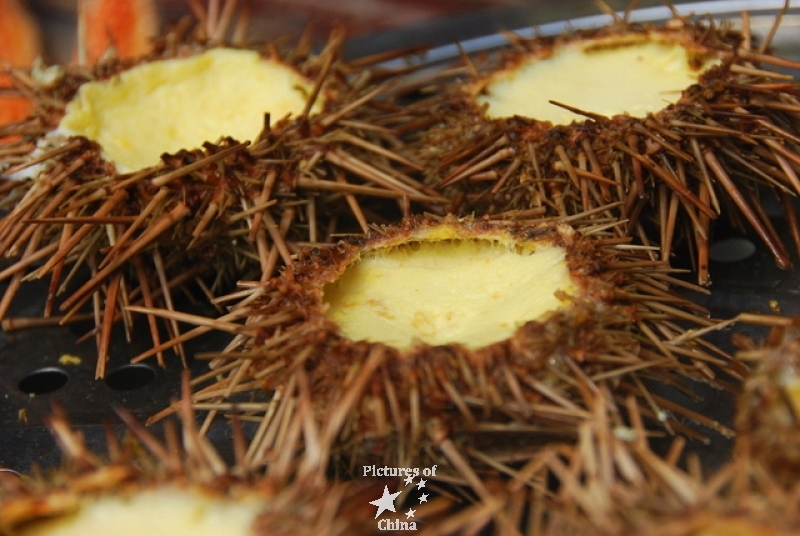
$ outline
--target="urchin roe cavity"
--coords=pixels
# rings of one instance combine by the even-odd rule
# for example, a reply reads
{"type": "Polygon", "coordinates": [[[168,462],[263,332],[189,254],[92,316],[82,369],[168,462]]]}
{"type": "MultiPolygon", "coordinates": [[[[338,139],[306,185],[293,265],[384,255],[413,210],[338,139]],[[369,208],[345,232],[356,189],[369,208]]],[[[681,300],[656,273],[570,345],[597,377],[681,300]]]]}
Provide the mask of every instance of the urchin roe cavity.
{"type": "MultiPolygon", "coordinates": [[[[269,112],[274,122],[290,114],[297,117],[303,110],[313,86],[292,68],[277,61],[262,58],[257,52],[219,48],[192,57],[151,62],[134,67],[109,80],[84,84],[66,108],[66,113],[60,123],[58,132],[67,135],[83,136],[99,143],[105,158],[114,162],[119,172],[133,172],[158,163],[162,154],[201,147],[204,142],[215,142],[226,135],[240,141],[253,141],[263,129],[265,113],[269,112]]],[[[321,108],[319,98],[311,113],[317,113],[321,108]]]]}
{"type": "Polygon", "coordinates": [[[407,349],[418,341],[433,345],[459,343],[469,348],[479,348],[508,338],[524,323],[541,318],[565,305],[555,294],[559,290],[569,294],[574,292],[564,248],[543,243],[525,244],[502,243],[490,240],[454,239],[450,240],[412,242],[369,252],[348,267],[339,279],[324,288],[323,299],[329,305],[326,315],[337,324],[348,339],[383,343],[399,349],[407,349]]]}
{"type": "Polygon", "coordinates": [[[512,68],[498,73],[477,98],[480,104],[488,104],[488,115],[492,118],[512,117],[516,115],[551,122],[555,125],[567,125],[574,121],[584,121],[586,116],[576,114],[549,102],[554,101],[584,111],[608,117],[623,115],[641,118],[661,110],[671,103],[677,102],[686,88],[697,83],[702,74],[721,61],[712,55],[702,59],[677,42],[633,36],[637,38],[609,38],[597,40],[574,42],[555,47],[552,55],[545,58],[533,57],[512,68]]]}
{"type": "Polygon", "coordinates": [[[217,536],[222,535],[243,536],[252,534],[254,521],[264,505],[255,500],[236,501],[211,497],[200,493],[172,487],[166,487],[136,492],[131,495],[122,494],[82,500],[79,509],[73,514],[33,523],[20,529],[19,536],[155,536],[217,536]]]}

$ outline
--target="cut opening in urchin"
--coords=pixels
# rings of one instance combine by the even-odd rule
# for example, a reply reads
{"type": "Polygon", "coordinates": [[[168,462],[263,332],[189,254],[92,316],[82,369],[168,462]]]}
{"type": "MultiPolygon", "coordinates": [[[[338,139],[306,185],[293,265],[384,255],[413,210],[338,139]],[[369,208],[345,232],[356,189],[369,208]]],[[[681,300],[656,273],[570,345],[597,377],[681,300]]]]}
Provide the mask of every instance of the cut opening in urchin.
{"type": "Polygon", "coordinates": [[[383,343],[399,349],[407,349],[420,342],[430,345],[461,344],[468,348],[479,348],[508,338],[525,322],[541,319],[551,312],[567,305],[566,296],[575,292],[563,246],[544,242],[513,242],[480,238],[449,237],[449,232],[442,238],[428,237],[369,251],[347,267],[339,279],[323,288],[323,300],[327,305],[326,316],[337,324],[349,339],[383,343]]]}
{"type": "Polygon", "coordinates": [[[575,113],[570,109],[606,117],[621,115],[643,118],[677,102],[688,87],[697,83],[702,75],[721,61],[719,53],[670,34],[646,33],[642,34],[614,35],[571,41],[521,56],[476,85],[478,104],[488,106],[486,113],[492,119],[519,116],[550,122],[555,125],[565,125],[586,119],[586,113],[575,113]]]}
{"type": "MultiPolygon", "coordinates": [[[[163,154],[199,148],[206,142],[228,137],[243,141],[254,141],[264,128],[265,113],[277,120],[290,116],[297,118],[303,113],[315,85],[291,66],[249,50],[217,48],[189,57],[143,63],[107,80],[89,82],[81,86],[75,96],[68,104],[55,135],[82,136],[98,143],[106,160],[114,163],[119,173],[130,173],[159,163],[163,154]]],[[[310,111],[316,114],[324,105],[324,98],[317,98],[310,111]]]]}

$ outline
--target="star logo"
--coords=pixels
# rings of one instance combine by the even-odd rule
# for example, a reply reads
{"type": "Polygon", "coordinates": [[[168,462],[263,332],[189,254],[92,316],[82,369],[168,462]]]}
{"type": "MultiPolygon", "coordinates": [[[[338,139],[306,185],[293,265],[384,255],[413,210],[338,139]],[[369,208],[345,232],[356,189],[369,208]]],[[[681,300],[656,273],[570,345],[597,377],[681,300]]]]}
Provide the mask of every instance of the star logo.
{"type": "Polygon", "coordinates": [[[427,502],[428,494],[426,493],[420,495],[419,499],[420,505],[421,503],[425,503],[427,502]]]}
{"type": "Polygon", "coordinates": [[[417,510],[411,509],[410,509],[404,514],[408,517],[406,518],[413,518],[416,511],[417,510]]]}
{"type": "Polygon", "coordinates": [[[421,479],[419,483],[417,485],[418,489],[423,489],[421,488],[425,487],[426,481],[427,480],[421,479]]]}
{"type": "Polygon", "coordinates": [[[413,478],[415,478],[411,475],[410,475],[406,477],[404,481],[405,485],[407,486],[413,483],[413,478]]]}
{"type": "Polygon", "coordinates": [[[384,491],[382,497],[374,501],[372,501],[369,503],[378,507],[378,511],[375,517],[376,518],[381,515],[384,511],[388,510],[392,512],[396,512],[395,508],[394,501],[397,496],[402,493],[399,491],[395,493],[389,493],[388,486],[384,486],[384,491]]]}

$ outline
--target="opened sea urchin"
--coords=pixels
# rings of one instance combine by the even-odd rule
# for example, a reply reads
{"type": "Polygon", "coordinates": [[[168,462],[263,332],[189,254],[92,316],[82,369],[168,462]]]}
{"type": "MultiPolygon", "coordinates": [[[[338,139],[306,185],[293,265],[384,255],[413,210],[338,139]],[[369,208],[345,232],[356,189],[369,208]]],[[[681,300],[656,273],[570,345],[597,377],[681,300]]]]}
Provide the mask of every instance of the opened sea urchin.
{"type": "Polygon", "coordinates": [[[406,219],[401,225],[376,228],[364,238],[353,238],[333,247],[308,249],[279,277],[265,283],[243,285],[230,312],[248,317],[244,326],[219,323],[217,328],[239,334],[211,364],[224,376],[210,374],[196,380],[195,408],[211,410],[210,417],[237,406],[241,393],[251,392],[255,398],[246,404],[249,418],[262,423],[250,446],[252,452],[271,452],[276,432],[286,426],[306,442],[305,454],[323,465],[331,452],[346,466],[358,459],[408,464],[432,454],[427,448],[446,437],[485,448],[514,444],[525,451],[552,437],[570,437],[589,412],[585,390],[606,392],[610,402],[628,394],[645,399],[647,416],[670,432],[702,437],[676,420],[678,414],[704,419],[649,391],[650,380],[688,389],[686,378],[700,379],[725,387],[724,373],[737,374],[737,366],[709,343],[697,344],[677,320],[713,329],[717,322],[700,316],[703,310],[667,290],[673,280],[667,265],[587,224],[585,237],[568,224],[553,222],[514,222],[485,219],[463,220],[451,217],[406,219]]]}
{"type": "MultiPolygon", "coordinates": [[[[108,59],[90,69],[74,68],[30,77],[28,91],[34,96],[35,114],[23,122],[0,126],[0,133],[18,136],[0,156],[2,202],[9,211],[0,221],[0,248],[9,262],[0,274],[9,284],[0,303],[0,317],[5,317],[24,279],[50,277],[50,285],[43,314],[63,323],[87,314],[96,318],[99,354],[98,375],[102,376],[114,319],[122,319],[129,329],[132,304],[147,315],[155,347],[164,340],[148,310],[154,307],[179,308],[173,297],[176,289],[198,290],[211,298],[234,279],[256,272],[270,276],[282,262],[288,264],[300,244],[329,242],[338,231],[367,229],[369,214],[362,198],[392,202],[398,214],[409,210],[410,203],[434,201],[439,197],[394,167],[417,165],[396,152],[396,138],[385,127],[370,128],[378,112],[371,102],[381,91],[386,71],[374,76],[366,69],[352,67],[339,57],[343,36],[335,34],[320,55],[311,55],[305,46],[282,53],[271,43],[254,50],[224,45],[200,28],[191,31],[179,23],[157,41],[150,56],[132,61],[108,59]]],[[[177,321],[166,325],[168,339],[179,336],[177,321]]],[[[213,37],[226,34],[210,22],[213,37]]]]}
{"type": "MultiPolygon", "coordinates": [[[[57,413],[48,422],[65,458],[61,468],[9,477],[0,482],[0,533],[21,536],[91,536],[107,534],[159,536],[200,536],[224,533],[236,536],[374,534],[379,533],[372,503],[389,482],[385,479],[362,480],[358,482],[330,482],[298,477],[290,466],[283,473],[272,468],[268,477],[260,473],[261,467],[249,466],[239,459],[232,463],[224,461],[217,446],[199,435],[190,410],[181,412],[182,429],[179,433],[175,426],[165,426],[164,440],[140,424],[127,411],[117,410],[125,423],[126,438],[121,441],[112,433],[107,434],[107,454],[88,448],[81,431],[72,428],[63,413],[57,413]]],[[[422,526],[440,517],[449,500],[431,501],[430,508],[414,508],[414,521],[422,526]]]]}
{"type": "Polygon", "coordinates": [[[767,246],[781,268],[791,266],[790,254],[763,207],[766,197],[774,197],[784,206],[786,219],[794,237],[800,237],[791,200],[799,191],[795,79],[779,69],[798,65],[768,53],[769,40],[756,47],[749,26],[735,31],[728,23],[711,23],[689,17],[675,18],[662,25],[636,24],[620,19],[606,27],[572,32],[554,37],[521,38],[512,35],[509,46],[470,58],[457,79],[425,88],[425,94],[434,94],[411,105],[402,116],[424,127],[411,134],[419,157],[428,163],[427,181],[453,199],[452,213],[499,214],[538,207],[553,215],[570,215],[619,201],[613,214],[628,223],[617,231],[637,237],[643,244],[659,243],[663,259],[671,257],[674,243],[690,242],[700,284],[708,284],[708,242],[712,237],[712,221],[718,218],[746,221],[767,246]]]}

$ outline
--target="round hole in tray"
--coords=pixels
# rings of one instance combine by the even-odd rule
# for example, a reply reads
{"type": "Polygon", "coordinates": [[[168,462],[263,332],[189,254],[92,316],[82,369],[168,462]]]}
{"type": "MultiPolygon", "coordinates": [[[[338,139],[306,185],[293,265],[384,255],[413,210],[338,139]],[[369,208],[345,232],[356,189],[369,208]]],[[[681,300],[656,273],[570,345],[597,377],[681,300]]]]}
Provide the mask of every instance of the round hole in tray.
{"type": "Polygon", "coordinates": [[[12,485],[16,484],[22,479],[22,475],[18,472],[14,470],[5,468],[0,468],[0,488],[5,483],[12,485]]]}
{"type": "Polygon", "coordinates": [[[66,385],[68,378],[68,374],[62,370],[57,368],[48,367],[34,371],[20,381],[18,388],[23,392],[30,395],[40,395],[50,393],[56,391],[66,385]]]}
{"type": "Polygon", "coordinates": [[[128,364],[115,369],[106,376],[105,381],[108,387],[114,390],[121,391],[126,391],[135,390],[146,386],[154,381],[156,377],[156,373],[154,369],[149,366],[141,364],[128,364]]]}
{"type": "Polygon", "coordinates": [[[709,254],[712,260],[719,262],[728,263],[739,262],[745,260],[753,255],[756,251],[756,246],[750,239],[735,237],[721,240],[714,243],[709,250],[709,254]]]}

